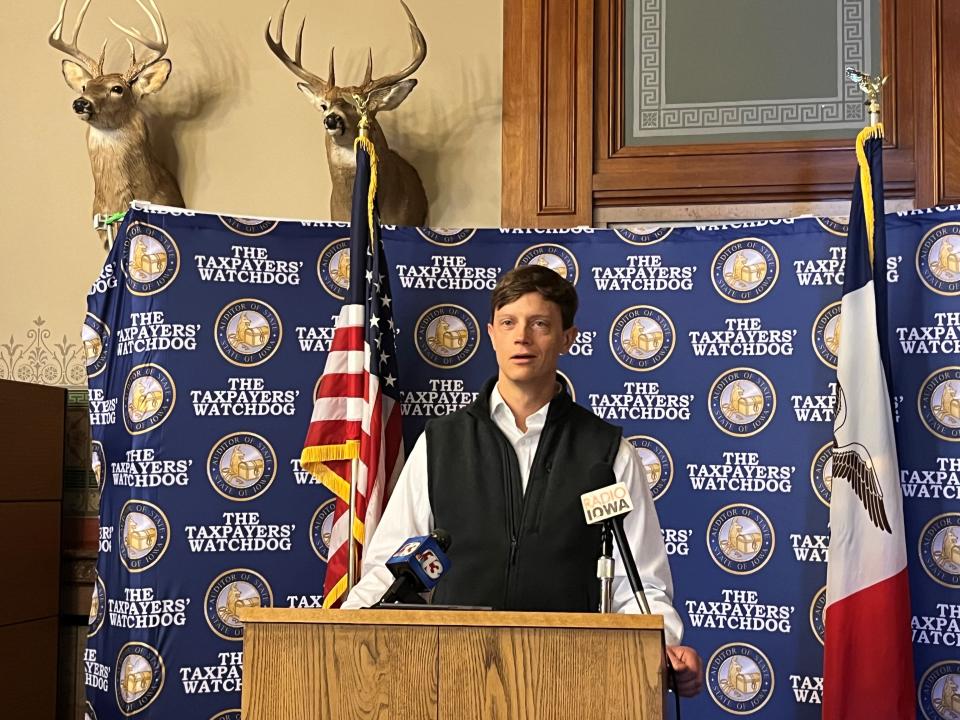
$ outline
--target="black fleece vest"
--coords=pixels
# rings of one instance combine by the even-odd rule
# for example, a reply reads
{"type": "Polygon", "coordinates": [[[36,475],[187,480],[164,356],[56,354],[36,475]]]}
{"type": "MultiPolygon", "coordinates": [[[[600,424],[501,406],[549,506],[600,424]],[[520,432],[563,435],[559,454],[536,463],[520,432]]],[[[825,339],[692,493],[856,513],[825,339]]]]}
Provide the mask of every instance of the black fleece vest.
{"type": "Polygon", "coordinates": [[[600,547],[600,526],[586,526],[579,495],[593,489],[589,484],[589,471],[596,462],[614,462],[622,432],[574,403],[564,391],[552,399],[524,494],[517,457],[512,447],[490,417],[490,395],[496,379],[487,382],[475,403],[446,417],[435,419],[427,423],[428,486],[435,527],[446,529],[453,538],[449,553],[452,567],[436,587],[434,603],[489,606],[495,609],[539,611],[595,611],[599,603],[599,584],[595,573],[600,547]]]}

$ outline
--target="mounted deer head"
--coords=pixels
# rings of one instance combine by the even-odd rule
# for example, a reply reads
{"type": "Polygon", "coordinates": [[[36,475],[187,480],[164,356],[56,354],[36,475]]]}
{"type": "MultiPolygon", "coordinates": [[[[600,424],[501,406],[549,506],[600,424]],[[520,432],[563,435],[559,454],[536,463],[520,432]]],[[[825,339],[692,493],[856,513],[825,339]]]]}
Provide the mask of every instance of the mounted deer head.
{"type": "MultiPolygon", "coordinates": [[[[171,60],[163,58],[168,46],[166,28],[154,0],[148,0],[153,11],[137,0],[152,24],[157,39],[149,39],[135,29],[122,27],[110,18],[110,23],[153,53],[138,61],[133,43],[128,39],[131,55],[129,67],[122,73],[104,74],[105,40],[98,61],[78,49],[77,40],[82,22],[92,0],[86,0],[78,14],[72,40],[68,43],[61,39],[67,0],[63,0],[57,21],[49,36],[49,44],[75,60],[63,60],[62,71],[67,84],[80,95],[72,103],[74,114],[88,124],[87,147],[95,184],[93,214],[104,216],[123,211],[134,198],[182,208],[183,200],[176,180],[154,155],[150,146],[146,120],[138,108],[141,98],[158,91],[165,85],[172,68],[171,60]]],[[[106,232],[98,228],[102,239],[106,242],[106,232]]]]}
{"type": "Polygon", "coordinates": [[[283,46],[283,24],[289,0],[285,0],[278,17],[276,41],[271,34],[273,18],[268,21],[265,36],[269,48],[293,74],[302,80],[296,85],[322,114],[326,133],[325,144],[332,184],[331,215],[334,220],[349,220],[354,179],[356,169],[354,147],[360,116],[356,100],[366,101],[367,115],[370,120],[369,135],[376,148],[379,160],[378,192],[381,215],[385,223],[416,226],[426,223],[427,201],[422,182],[414,167],[395,152],[391,150],[375,117],[378,112],[391,110],[399,106],[417,84],[417,79],[407,79],[420,67],[426,56],[426,41],[407,5],[400,0],[409,22],[414,56],[412,62],[401,72],[373,79],[372,49],[369,53],[363,82],[357,86],[337,86],[335,78],[334,52],[331,47],[328,76],[325,80],[305,69],[302,63],[302,43],[305,20],[299,25],[294,58],[289,57],[283,46]]]}

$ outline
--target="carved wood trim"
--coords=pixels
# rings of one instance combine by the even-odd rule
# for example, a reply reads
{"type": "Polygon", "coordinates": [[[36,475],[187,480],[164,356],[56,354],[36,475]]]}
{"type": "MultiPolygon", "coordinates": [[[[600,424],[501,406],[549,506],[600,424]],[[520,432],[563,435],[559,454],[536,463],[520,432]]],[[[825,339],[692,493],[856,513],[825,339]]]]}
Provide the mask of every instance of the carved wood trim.
{"type": "Polygon", "coordinates": [[[502,157],[502,223],[511,226],[558,227],[589,223],[592,215],[591,194],[593,124],[593,0],[507,0],[504,4],[504,51],[502,157]]]}

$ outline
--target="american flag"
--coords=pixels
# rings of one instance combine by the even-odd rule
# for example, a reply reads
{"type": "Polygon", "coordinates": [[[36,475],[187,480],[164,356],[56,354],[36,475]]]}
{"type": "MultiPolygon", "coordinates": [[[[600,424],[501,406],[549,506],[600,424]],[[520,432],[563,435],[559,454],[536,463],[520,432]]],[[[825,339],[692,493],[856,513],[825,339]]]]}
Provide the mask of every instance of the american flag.
{"type": "Polygon", "coordinates": [[[385,501],[403,464],[400,397],[395,345],[395,329],[385,256],[379,232],[379,219],[374,199],[368,196],[372,176],[375,184],[375,163],[361,143],[357,143],[357,166],[351,221],[349,290],[339,314],[331,346],[316,393],[314,408],[300,463],[336,495],[334,517],[324,587],[324,607],[338,607],[349,590],[350,541],[355,545],[355,567],[358,571],[365,538],[372,535],[381,516],[385,501]],[[350,526],[351,484],[355,510],[352,532],[350,526]],[[352,458],[358,458],[357,473],[352,472],[352,458]]]}

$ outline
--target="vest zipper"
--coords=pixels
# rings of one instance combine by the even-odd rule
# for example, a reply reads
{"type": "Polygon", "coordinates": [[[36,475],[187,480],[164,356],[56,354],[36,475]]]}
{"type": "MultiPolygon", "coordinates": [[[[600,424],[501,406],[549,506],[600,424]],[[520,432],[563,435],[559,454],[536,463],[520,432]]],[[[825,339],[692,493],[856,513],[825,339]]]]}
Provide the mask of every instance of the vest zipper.
{"type": "Polygon", "coordinates": [[[517,517],[514,494],[514,483],[520,481],[519,477],[513,478],[514,471],[519,474],[519,468],[515,453],[506,438],[495,427],[495,434],[500,443],[506,501],[507,519],[510,547],[505,572],[503,607],[509,607],[510,603],[512,580],[519,545],[517,517]]]}

